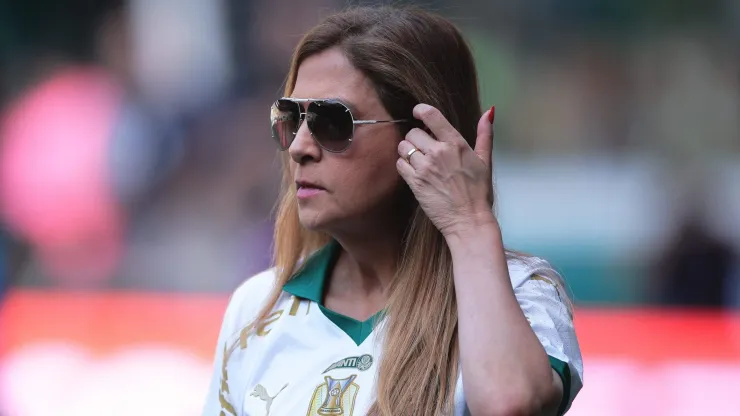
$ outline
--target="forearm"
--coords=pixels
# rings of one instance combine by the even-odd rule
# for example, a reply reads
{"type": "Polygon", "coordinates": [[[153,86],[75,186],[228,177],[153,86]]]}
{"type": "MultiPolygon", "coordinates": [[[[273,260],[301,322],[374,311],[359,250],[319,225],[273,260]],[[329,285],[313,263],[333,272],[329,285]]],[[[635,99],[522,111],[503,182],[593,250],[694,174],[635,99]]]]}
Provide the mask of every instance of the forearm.
{"type": "Polygon", "coordinates": [[[466,398],[471,409],[480,408],[482,414],[510,413],[506,411],[497,412],[496,409],[523,409],[523,414],[536,413],[547,407],[556,394],[553,387],[553,375],[548,358],[538,339],[530,327],[517,301],[511,284],[500,229],[494,221],[490,224],[446,237],[452,255],[459,320],[459,334],[461,361],[466,398]]]}

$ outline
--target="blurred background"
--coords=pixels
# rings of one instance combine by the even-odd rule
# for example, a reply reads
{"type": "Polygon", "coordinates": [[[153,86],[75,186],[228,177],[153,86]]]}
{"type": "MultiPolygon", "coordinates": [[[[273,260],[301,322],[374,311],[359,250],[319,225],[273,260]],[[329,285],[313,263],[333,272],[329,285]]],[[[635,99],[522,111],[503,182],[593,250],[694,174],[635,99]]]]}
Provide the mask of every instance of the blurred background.
{"type": "MultiPolygon", "coordinates": [[[[281,93],[292,50],[304,32],[325,16],[348,5],[340,0],[0,0],[0,415],[197,415],[203,402],[221,317],[230,292],[249,276],[269,266],[273,210],[279,179],[279,166],[267,123],[268,107],[281,93]]],[[[483,106],[497,105],[495,163],[499,214],[507,246],[548,258],[566,278],[578,307],[576,324],[585,359],[585,386],[569,415],[699,415],[740,414],[740,216],[740,3],[736,0],[438,0],[421,4],[452,19],[466,34],[477,58],[483,106]]]]}

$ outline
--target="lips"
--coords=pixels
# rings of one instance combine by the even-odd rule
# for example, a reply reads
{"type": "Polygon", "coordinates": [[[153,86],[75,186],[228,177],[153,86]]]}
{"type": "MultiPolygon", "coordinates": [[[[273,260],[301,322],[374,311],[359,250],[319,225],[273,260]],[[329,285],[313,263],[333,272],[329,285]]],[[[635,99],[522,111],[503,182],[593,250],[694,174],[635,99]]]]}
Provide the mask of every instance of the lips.
{"type": "Polygon", "coordinates": [[[324,187],[316,183],[308,181],[302,180],[298,180],[295,182],[298,189],[302,189],[321,190],[326,190],[324,187]]]}
{"type": "Polygon", "coordinates": [[[326,192],[325,188],[319,184],[310,181],[302,180],[298,180],[296,183],[296,197],[301,201],[306,201],[313,198],[326,192]]]}

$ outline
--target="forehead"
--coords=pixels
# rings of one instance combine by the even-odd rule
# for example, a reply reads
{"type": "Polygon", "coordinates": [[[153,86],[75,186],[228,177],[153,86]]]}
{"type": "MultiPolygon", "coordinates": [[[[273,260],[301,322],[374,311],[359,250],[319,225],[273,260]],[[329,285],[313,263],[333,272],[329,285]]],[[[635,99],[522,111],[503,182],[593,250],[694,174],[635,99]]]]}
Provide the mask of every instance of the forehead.
{"type": "Polygon", "coordinates": [[[374,95],[374,91],[368,79],[348,61],[344,54],[337,48],[332,48],[304,59],[298,70],[295,86],[291,98],[337,98],[352,103],[357,103],[366,100],[374,95]]]}

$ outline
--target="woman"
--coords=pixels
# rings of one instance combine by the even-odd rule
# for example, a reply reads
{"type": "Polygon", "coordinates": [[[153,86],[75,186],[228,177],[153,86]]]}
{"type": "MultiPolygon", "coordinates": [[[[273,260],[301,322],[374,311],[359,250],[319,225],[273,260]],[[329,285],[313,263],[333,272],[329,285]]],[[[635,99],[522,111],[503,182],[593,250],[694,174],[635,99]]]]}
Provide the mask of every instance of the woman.
{"type": "Polygon", "coordinates": [[[248,280],[231,297],[219,338],[214,373],[204,414],[211,415],[541,415],[563,414],[582,385],[582,363],[561,278],[542,260],[506,252],[494,213],[491,160],[493,108],[481,116],[474,62],[460,32],[444,18],[416,9],[355,8],[330,17],[305,35],[294,55],[285,95],[271,107],[272,133],[284,155],[284,182],[276,221],[275,267],[248,280]]]}

